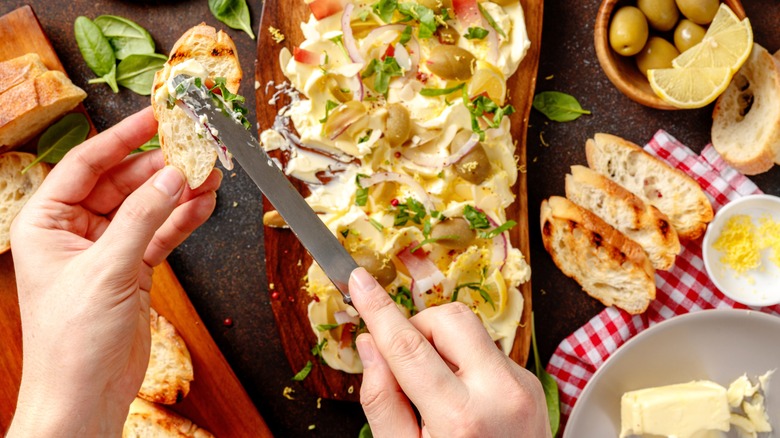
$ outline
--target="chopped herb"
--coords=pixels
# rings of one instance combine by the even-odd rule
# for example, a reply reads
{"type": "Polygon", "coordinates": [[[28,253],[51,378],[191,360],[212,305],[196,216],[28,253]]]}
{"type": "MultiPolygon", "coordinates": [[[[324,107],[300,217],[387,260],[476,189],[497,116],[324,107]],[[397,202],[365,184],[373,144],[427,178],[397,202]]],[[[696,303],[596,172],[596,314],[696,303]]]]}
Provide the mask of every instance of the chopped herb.
{"type": "Polygon", "coordinates": [[[453,291],[451,298],[451,302],[457,301],[458,296],[461,289],[466,288],[471,289],[478,292],[485,302],[491,305],[491,306],[495,311],[495,305],[492,298],[487,290],[484,288],[482,283],[476,282],[470,282],[457,285],[453,291]]]}
{"type": "Polygon", "coordinates": [[[420,90],[420,95],[427,97],[432,97],[446,95],[450,94],[454,92],[463,89],[465,86],[465,82],[460,84],[452,87],[440,89],[438,88],[424,88],[420,90]]]}
{"type": "MultiPolygon", "coordinates": [[[[442,171],[444,170],[440,171],[437,175],[438,178],[443,179],[444,179],[444,171],[442,171]]],[[[435,215],[434,217],[436,217],[435,215]]]]}
{"type": "Polygon", "coordinates": [[[465,38],[470,40],[477,39],[484,39],[489,33],[487,30],[481,27],[469,27],[466,34],[464,36],[465,38]]]}
{"type": "Polygon", "coordinates": [[[395,11],[398,7],[398,0],[380,0],[372,6],[374,13],[385,23],[389,23],[392,21],[393,15],[395,11]]]}
{"type": "Polygon", "coordinates": [[[391,77],[398,77],[403,76],[403,70],[398,63],[394,56],[388,56],[383,59],[385,60],[372,59],[363,72],[361,76],[364,79],[373,75],[374,79],[373,88],[377,93],[386,94],[388,90],[391,77]]]}
{"type": "Polygon", "coordinates": [[[500,107],[492,100],[487,96],[483,94],[478,96],[471,101],[465,88],[462,94],[464,103],[471,115],[472,127],[472,131],[476,133],[480,136],[480,141],[484,141],[485,137],[485,132],[482,128],[480,122],[484,123],[489,128],[497,128],[505,116],[511,115],[515,112],[515,108],[511,104],[504,107],[500,107]],[[487,117],[488,114],[492,114],[492,118],[487,117]]]}
{"type": "Polygon", "coordinates": [[[368,198],[368,188],[363,187],[360,182],[360,178],[368,176],[364,174],[358,174],[356,177],[356,183],[357,187],[356,194],[356,199],[355,204],[358,206],[365,206],[367,202],[368,198]]]}
{"type": "Polygon", "coordinates": [[[469,205],[465,205],[463,213],[464,217],[468,222],[471,229],[485,229],[490,227],[490,223],[485,213],[469,205]]]}
{"type": "Polygon", "coordinates": [[[409,197],[405,203],[400,203],[396,205],[397,211],[393,226],[404,226],[410,220],[417,224],[421,224],[426,215],[426,210],[422,203],[410,197],[409,197]]]}
{"type": "Polygon", "coordinates": [[[489,25],[495,29],[498,34],[507,39],[506,33],[500,28],[495,20],[479,2],[478,7],[481,13],[488,22],[489,25]]]}
{"type": "Polygon", "coordinates": [[[429,218],[426,218],[424,222],[423,230],[423,234],[426,239],[430,237],[432,226],[429,218]]]}
{"type": "Polygon", "coordinates": [[[400,286],[397,290],[395,295],[392,295],[392,300],[409,310],[410,314],[414,315],[417,311],[415,307],[413,302],[412,293],[408,288],[404,286],[400,286]]]}
{"type": "Polygon", "coordinates": [[[308,376],[312,369],[313,365],[311,361],[307,361],[306,365],[294,376],[293,375],[292,380],[297,381],[302,381],[308,376]]]}
{"type": "Polygon", "coordinates": [[[334,109],[339,106],[339,103],[333,101],[328,99],[326,102],[325,109],[325,114],[324,118],[320,119],[319,122],[323,124],[328,120],[330,112],[334,109]]]}
{"type": "Polygon", "coordinates": [[[427,238],[414,247],[409,251],[413,253],[419,249],[424,245],[430,243],[434,243],[440,240],[457,240],[461,237],[457,235],[446,235],[438,237],[432,238],[427,238]]]}
{"type": "Polygon", "coordinates": [[[399,42],[403,45],[404,45],[409,42],[412,36],[412,27],[408,25],[407,25],[401,33],[399,42]]]}
{"type": "Polygon", "coordinates": [[[368,129],[365,134],[365,135],[360,137],[357,142],[358,144],[363,143],[369,140],[372,133],[373,133],[373,129],[368,129]]]}
{"type": "Polygon", "coordinates": [[[371,12],[367,9],[362,9],[357,15],[358,18],[363,22],[365,22],[367,19],[370,13],[371,12]]]}
{"type": "Polygon", "coordinates": [[[437,219],[441,218],[442,217],[442,213],[436,210],[434,210],[430,212],[431,217],[437,219]]]}
{"type": "Polygon", "coordinates": [[[349,235],[350,231],[349,229],[345,229],[341,231],[342,236],[345,238],[349,235]]]}
{"type": "Polygon", "coordinates": [[[323,348],[324,349],[327,345],[328,341],[327,339],[323,339],[320,343],[316,344],[311,350],[312,355],[319,358],[321,362],[321,363],[325,363],[325,361],[322,355],[323,348]]]}
{"type": "Polygon", "coordinates": [[[376,220],[372,218],[369,218],[369,223],[373,226],[379,231],[383,231],[384,230],[384,226],[379,222],[376,220]]]}
{"type": "Polygon", "coordinates": [[[333,329],[339,327],[339,324],[318,324],[315,328],[319,331],[328,331],[333,329]]]}
{"type": "Polygon", "coordinates": [[[489,231],[483,232],[478,233],[478,237],[486,239],[491,239],[495,237],[517,225],[516,221],[510,220],[500,226],[493,229],[489,231]]]}
{"type": "MultiPolygon", "coordinates": [[[[226,79],[223,77],[218,77],[214,79],[215,85],[208,90],[212,95],[219,95],[220,99],[213,96],[212,100],[223,113],[241,123],[247,130],[251,129],[251,124],[246,117],[247,109],[242,106],[246,100],[243,96],[233,93],[227,88],[226,79]],[[230,107],[225,107],[225,102],[230,107]]],[[[176,91],[178,92],[178,86],[176,91]]]]}
{"type": "MultiPolygon", "coordinates": [[[[437,19],[436,14],[430,9],[420,4],[413,2],[398,3],[398,11],[407,17],[415,19],[420,23],[418,30],[418,37],[421,39],[426,39],[432,37],[436,31],[440,23],[437,19]]],[[[408,18],[404,18],[403,22],[408,18]]]]}

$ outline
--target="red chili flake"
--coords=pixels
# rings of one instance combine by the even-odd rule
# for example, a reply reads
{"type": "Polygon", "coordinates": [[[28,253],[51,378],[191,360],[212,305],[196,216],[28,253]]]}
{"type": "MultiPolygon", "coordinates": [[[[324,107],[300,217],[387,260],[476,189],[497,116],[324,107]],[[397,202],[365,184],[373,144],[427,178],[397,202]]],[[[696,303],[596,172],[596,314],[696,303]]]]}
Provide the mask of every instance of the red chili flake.
{"type": "Polygon", "coordinates": [[[393,198],[390,202],[391,206],[396,207],[398,206],[399,202],[399,200],[395,198],[393,198]]]}
{"type": "Polygon", "coordinates": [[[423,84],[427,83],[428,77],[429,77],[426,73],[419,71],[418,71],[416,75],[417,80],[421,81],[423,84]]]}
{"type": "Polygon", "coordinates": [[[394,157],[397,159],[401,158],[402,155],[401,152],[397,151],[394,153],[394,157]]]}
{"type": "Polygon", "coordinates": [[[232,318],[228,318],[230,317],[224,319],[223,324],[226,327],[231,327],[233,326],[233,322],[232,318]]]}
{"type": "Polygon", "coordinates": [[[279,292],[272,292],[271,297],[271,298],[275,300],[279,298],[279,292]]]}

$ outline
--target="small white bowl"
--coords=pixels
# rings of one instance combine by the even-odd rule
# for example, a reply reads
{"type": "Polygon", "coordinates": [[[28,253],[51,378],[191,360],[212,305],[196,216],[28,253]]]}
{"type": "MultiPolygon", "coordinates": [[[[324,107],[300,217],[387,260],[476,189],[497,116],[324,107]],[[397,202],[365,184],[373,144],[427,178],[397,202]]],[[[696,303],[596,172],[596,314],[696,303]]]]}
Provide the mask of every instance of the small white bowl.
{"type": "Polygon", "coordinates": [[[759,223],[759,219],[763,216],[771,217],[773,221],[780,222],[780,198],[769,195],[751,195],[736,200],[729,203],[718,211],[708,228],[704,237],[702,249],[705,268],[710,278],[718,289],[734,301],[753,307],[761,307],[774,305],[780,303],[780,268],[770,260],[771,248],[764,249],[761,253],[761,263],[759,268],[753,269],[741,274],[721,263],[722,252],[712,248],[729,219],[737,215],[749,215],[757,227],[759,223]]]}

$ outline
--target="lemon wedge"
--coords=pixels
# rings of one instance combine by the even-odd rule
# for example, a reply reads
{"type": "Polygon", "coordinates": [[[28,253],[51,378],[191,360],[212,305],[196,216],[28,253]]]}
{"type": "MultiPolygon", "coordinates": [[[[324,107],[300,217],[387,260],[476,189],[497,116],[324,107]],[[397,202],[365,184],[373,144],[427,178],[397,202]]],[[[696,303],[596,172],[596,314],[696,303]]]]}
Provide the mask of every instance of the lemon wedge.
{"type": "Polygon", "coordinates": [[[732,73],[729,67],[714,67],[712,68],[684,68],[656,69],[648,70],[648,79],[654,92],[665,101],[679,108],[699,108],[705,106],[715,100],[728,86],[732,77],[732,73]]]}
{"type": "Polygon", "coordinates": [[[476,66],[475,72],[470,80],[467,90],[470,96],[475,96],[484,93],[498,105],[503,106],[506,96],[506,81],[502,72],[496,67],[488,62],[478,60],[476,66]]]}
{"type": "Polygon", "coordinates": [[[491,321],[502,315],[507,303],[507,291],[506,282],[498,268],[485,281],[480,291],[476,290],[471,290],[472,299],[477,304],[476,311],[483,316],[484,320],[491,321]]]}
{"type": "Polygon", "coordinates": [[[699,68],[728,67],[733,74],[739,69],[749,56],[753,46],[753,35],[750,23],[747,18],[740,20],[726,4],[722,3],[702,41],[681,54],[673,60],[672,65],[677,68],[699,68]]]}

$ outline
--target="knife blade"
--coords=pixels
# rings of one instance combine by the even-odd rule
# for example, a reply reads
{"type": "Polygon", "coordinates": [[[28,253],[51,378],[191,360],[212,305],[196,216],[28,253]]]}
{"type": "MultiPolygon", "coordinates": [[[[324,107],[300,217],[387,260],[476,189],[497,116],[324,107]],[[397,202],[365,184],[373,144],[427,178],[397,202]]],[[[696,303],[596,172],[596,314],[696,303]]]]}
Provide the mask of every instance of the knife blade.
{"type": "Polygon", "coordinates": [[[239,120],[222,109],[203,85],[198,86],[192,78],[184,75],[178,75],[172,80],[176,90],[176,104],[185,106],[181,108],[197,123],[204,127],[206,135],[211,135],[218,144],[228,150],[280,214],[306,249],[341,293],[345,303],[351,304],[348,283],[351,272],[358,267],[355,261],[307,203],[275,163],[261,147],[250,129],[246,129],[239,120]]]}

